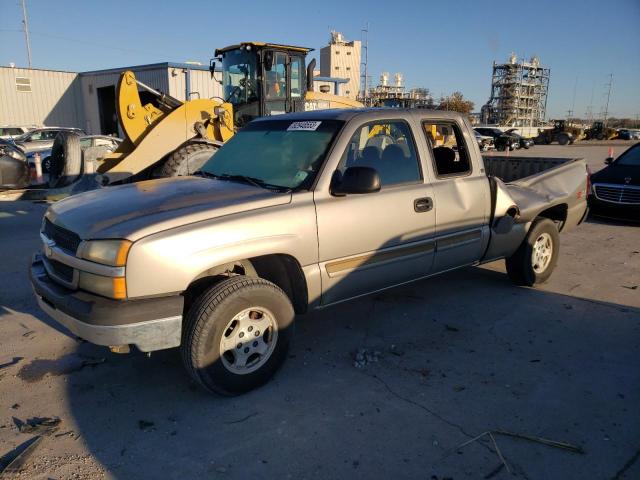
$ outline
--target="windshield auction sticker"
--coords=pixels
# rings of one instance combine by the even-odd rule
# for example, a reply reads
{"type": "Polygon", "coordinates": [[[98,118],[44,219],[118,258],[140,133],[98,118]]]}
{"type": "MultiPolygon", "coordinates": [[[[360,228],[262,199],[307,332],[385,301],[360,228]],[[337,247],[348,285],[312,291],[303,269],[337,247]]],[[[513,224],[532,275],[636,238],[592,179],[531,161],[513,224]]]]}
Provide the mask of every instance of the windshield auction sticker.
{"type": "Polygon", "coordinates": [[[287,129],[287,131],[315,131],[321,125],[322,121],[299,121],[297,122],[293,122],[287,129]]]}

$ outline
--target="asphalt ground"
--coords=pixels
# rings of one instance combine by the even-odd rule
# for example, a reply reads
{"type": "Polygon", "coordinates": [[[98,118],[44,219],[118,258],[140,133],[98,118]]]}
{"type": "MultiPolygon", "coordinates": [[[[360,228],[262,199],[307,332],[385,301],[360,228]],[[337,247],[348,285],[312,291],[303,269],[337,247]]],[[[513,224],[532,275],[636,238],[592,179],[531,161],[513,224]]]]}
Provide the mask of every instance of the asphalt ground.
{"type": "MultiPolygon", "coordinates": [[[[514,287],[505,276],[503,262],[463,269],[297,318],[296,338],[287,362],[268,385],[241,397],[225,398],[204,393],[188,379],[176,350],[118,355],[71,337],[37,309],[26,273],[31,254],[39,248],[38,230],[46,205],[21,201],[0,204],[0,468],[25,442],[42,437],[16,473],[6,478],[44,479],[91,478],[285,478],[566,479],[640,479],[640,253],[640,228],[634,225],[592,218],[572,232],[561,235],[561,253],[557,267],[549,282],[537,289],[514,287]],[[36,417],[60,418],[60,424],[31,432],[21,423],[36,417]],[[577,446],[579,451],[551,446],[540,438],[577,446]],[[366,360],[354,367],[354,357],[359,351],[366,360]]],[[[602,166],[609,146],[550,146],[510,154],[585,157],[594,170],[602,166]]]]}

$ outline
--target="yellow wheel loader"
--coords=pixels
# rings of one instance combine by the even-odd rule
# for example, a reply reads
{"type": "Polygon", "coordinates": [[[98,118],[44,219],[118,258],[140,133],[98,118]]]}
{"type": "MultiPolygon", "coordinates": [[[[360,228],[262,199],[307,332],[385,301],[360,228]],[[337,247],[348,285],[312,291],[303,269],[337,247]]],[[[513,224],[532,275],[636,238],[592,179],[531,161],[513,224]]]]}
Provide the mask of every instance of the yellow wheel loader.
{"type": "Polygon", "coordinates": [[[217,62],[221,63],[223,98],[199,99],[180,101],[137,80],[132,71],[122,73],[117,89],[117,114],[125,139],[118,149],[101,160],[97,169],[105,185],[146,178],[185,175],[195,172],[226,141],[234,135],[235,131],[256,117],[274,115],[298,111],[334,108],[360,108],[362,104],[349,98],[313,91],[313,79],[314,59],[305,69],[305,59],[311,49],[301,47],[255,42],[247,42],[216,50],[215,59],[211,61],[210,72],[215,77],[217,62]],[[156,105],[141,103],[139,89],[149,92],[156,98],[156,105]]]}

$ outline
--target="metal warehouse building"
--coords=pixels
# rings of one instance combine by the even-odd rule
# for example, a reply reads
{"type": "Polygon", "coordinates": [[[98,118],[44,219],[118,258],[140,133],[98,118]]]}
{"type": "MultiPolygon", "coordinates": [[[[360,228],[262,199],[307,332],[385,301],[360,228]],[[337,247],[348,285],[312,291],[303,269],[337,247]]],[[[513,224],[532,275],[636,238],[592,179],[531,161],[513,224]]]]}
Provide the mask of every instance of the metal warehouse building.
{"type": "MultiPolygon", "coordinates": [[[[131,70],[141,82],[181,100],[197,98],[209,98],[222,95],[221,85],[211,77],[208,67],[191,64],[166,62],[153,64],[79,73],[36,69],[0,67],[0,125],[37,125],[79,127],[91,134],[119,134],[116,116],[116,86],[122,71],[131,70]]],[[[142,103],[148,103],[153,97],[147,92],[141,92],[142,103]]]]}

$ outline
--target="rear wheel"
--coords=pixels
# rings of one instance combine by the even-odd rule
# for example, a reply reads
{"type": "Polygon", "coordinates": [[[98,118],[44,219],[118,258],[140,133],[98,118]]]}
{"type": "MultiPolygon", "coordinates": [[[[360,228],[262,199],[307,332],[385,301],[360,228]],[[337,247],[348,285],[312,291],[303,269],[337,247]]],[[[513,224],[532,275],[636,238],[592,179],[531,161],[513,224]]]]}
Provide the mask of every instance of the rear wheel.
{"type": "Polygon", "coordinates": [[[249,391],[267,382],[277,370],[286,357],[293,331],[295,314],[291,302],[284,292],[274,284],[263,279],[238,275],[222,281],[205,291],[194,303],[186,314],[181,347],[183,361],[192,378],[207,390],[225,395],[235,395],[249,391]]]}
{"type": "Polygon", "coordinates": [[[532,225],[527,235],[518,249],[513,255],[505,260],[507,273],[512,281],[518,285],[532,286],[547,281],[555,267],[559,252],[559,235],[557,227],[551,220],[544,218],[538,218],[532,225]]]}
{"type": "Polygon", "coordinates": [[[563,134],[558,136],[558,143],[561,145],[565,145],[569,143],[569,139],[570,140],[568,135],[563,134]]]}
{"type": "Polygon", "coordinates": [[[191,175],[202,167],[207,160],[217,151],[218,147],[205,143],[189,143],[175,150],[167,159],[160,169],[159,176],[164,177],[170,177],[191,175]]]}

